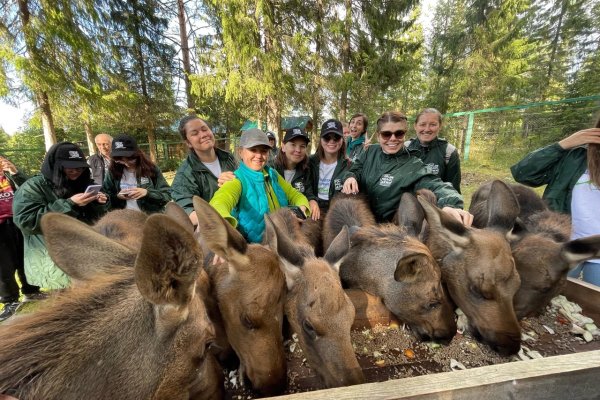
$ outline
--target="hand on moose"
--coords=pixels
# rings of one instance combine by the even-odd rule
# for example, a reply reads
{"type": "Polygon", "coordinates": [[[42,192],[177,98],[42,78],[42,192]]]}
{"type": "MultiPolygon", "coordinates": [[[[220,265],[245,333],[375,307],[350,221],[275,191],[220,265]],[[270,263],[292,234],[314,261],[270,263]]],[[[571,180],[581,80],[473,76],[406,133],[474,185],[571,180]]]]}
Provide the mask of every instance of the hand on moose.
{"type": "Polygon", "coordinates": [[[218,178],[218,187],[221,187],[225,182],[230,181],[236,179],[236,178],[233,172],[231,171],[225,171],[220,174],[218,178]]]}
{"type": "Polygon", "coordinates": [[[320,209],[316,200],[310,200],[309,202],[311,213],[311,219],[315,221],[319,220],[320,218],[320,209]]]}
{"type": "Polygon", "coordinates": [[[349,194],[355,194],[359,192],[359,189],[358,184],[355,178],[351,177],[347,179],[346,179],[343,185],[342,192],[342,193],[349,194]]]}
{"type": "Polygon", "coordinates": [[[558,142],[559,145],[565,150],[573,148],[581,145],[593,143],[600,144],[600,128],[591,128],[578,131],[574,133],[568,137],[558,142]]]}
{"type": "Polygon", "coordinates": [[[473,220],[473,215],[471,214],[467,211],[450,207],[444,207],[442,210],[451,216],[459,221],[464,225],[467,227],[471,227],[473,220]]]}
{"type": "Polygon", "coordinates": [[[88,193],[79,193],[74,195],[70,197],[70,200],[76,205],[81,207],[86,205],[95,200],[96,200],[97,194],[92,192],[88,193]]]}

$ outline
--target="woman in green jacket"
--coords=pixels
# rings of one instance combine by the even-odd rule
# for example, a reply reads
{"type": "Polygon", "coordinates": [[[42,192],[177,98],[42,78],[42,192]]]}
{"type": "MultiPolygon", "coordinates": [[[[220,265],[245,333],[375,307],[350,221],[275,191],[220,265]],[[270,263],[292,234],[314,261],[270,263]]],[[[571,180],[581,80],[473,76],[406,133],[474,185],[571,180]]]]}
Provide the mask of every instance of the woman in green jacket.
{"type": "Polygon", "coordinates": [[[220,215],[240,231],[249,243],[260,243],[265,229],[264,215],[283,207],[293,206],[299,208],[305,218],[309,213],[308,209],[309,203],[305,196],[292,187],[277,171],[266,165],[269,157],[270,144],[265,133],[259,129],[251,129],[244,132],[240,139],[240,154],[242,162],[239,168],[234,172],[236,179],[224,183],[215,194],[210,202],[220,215]]]}
{"type": "Polygon", "coordinates": [[[138,210],[148,213],[162,212],[166,204],[170,199],[170,188],[158,167],[138,148],[135,138],[128,135],[122,134],[112,140],[111,161],[108,172],[103,185],[103,190],[110,198],[110,209],[120,209],[124,208],[138,210]]]}
{"type": "Polygon", "coordinates": [[[311,218],[314,220],[320,220],[327,213],[330,202],[335,194],[341,191],[343,186],[342,174],[350,167],[350,163],[345,154],[345,143],[343,139],[343,127],[340,121],[333,119],[329,119],[322,124],[319,143],[315,154],[311,155],[309,159],[310,180],[311,186],[307,196],[309,200],[311,208],[311,218]]]}
{"type": "Polygon", "coordinates": [[[346,154],[349,160],[353,163],[358,158],[365,148],[366,135],[368,126],[368,120],[366,115],[362,113],[357,113],[352,116],[349,123],[349,135],[347,140],[346,138],[346,154]]]}
{"type": "MultiPolygon", "coordinates": [[[[307,146],[310,140],[305,131],[298,127],[294,127],[286,130],[283,140],[283,145],[272,163],[269,163],[278,173],[298,191],[308,197],[307,191],[308,189],[308,163],[307,146]]],[[[268,142],[273,145],[272,141],[268,142]]]]}
{"type": "Polygon", "coordinates": [[[457,148],[438,136],[442,126],[442,116],[440,112],[433,108],[426,108],[417,115],[414,126],[416,133],[416,138],[406,142],[405,147],[413,154],[420,158],[423,163],[431,167],[433,171],[442,181],[451,183],[456,190],[460,193],[461,172],[460,165],[460,159],[457,148]]]}
{"type": "Polygon", "coordinates": [[[85,193],[87,186],[94,183],[91,178],[90,168],[80,148],[73,143],[62,142],[52,146],[47,152],[41,168],[41,175],[37,175],[25,181],[15,193],[13,204],[14,222],[21,230],[24,236],[25,252],[24,256],[26,277],[30,284],[49,289],[60,289],[69,286],[70,282],[68,276],[53,263],[46,248],[40,224],[43,215],[49,212],[57,212],[69,215],[87,223],[91,223],[100,218],[106,209],[107,196],[101,192],[85,193]]]}
{"type": "Polygon", "coordinates": [[[171,195],[174,201],[188,213],[190,219],[194,225],[199,224],[193,207],[193,196],[197,195],[209,203],[214,194],[223,183],[234,178],[233,172],[239,165],[232,154],[216,147],[214,134],[206,121],[194,115],[183,117],[179,124],[179,132],[189,151],[188,156],[181,164],[177,171],[171,187],[171,195]]]}
{"type": "Polygon", "coordinates": [[[442,181],[419,159],[410,155],[404,146],[404,138],[407,131],[407,119],[401,112],[386,112],[377,120],[377,133],[379,145],[372,145],[365,149],[359,158],[343,176],[344,180],[342,193],[354,194],[360,191],[366,193],[372,210],[378,222],[387,222],[391,220],[398,207],[401,196],[405,191],[413,193],[420,189],[428,189],[435,193],[437,200],[437,205],[450,215],[462,222],[467,226],[471,225],[473,216],[462,209],[463,205],[462,196],[448,183],[442,181]]]}

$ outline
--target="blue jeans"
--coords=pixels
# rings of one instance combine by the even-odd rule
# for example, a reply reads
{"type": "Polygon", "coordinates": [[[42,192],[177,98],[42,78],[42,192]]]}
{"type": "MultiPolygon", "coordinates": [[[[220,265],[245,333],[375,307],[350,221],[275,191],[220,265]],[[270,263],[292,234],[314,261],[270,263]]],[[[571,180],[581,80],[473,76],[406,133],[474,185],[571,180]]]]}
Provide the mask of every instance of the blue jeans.
{"type": "Polygon", "coordinates": [[[581,274],[583,272],[583,281],[593,284],[600,287],[600,263],[584,262],[580,264],[574,269],[568,273],[568,277],[579,278],[581,274]]]}

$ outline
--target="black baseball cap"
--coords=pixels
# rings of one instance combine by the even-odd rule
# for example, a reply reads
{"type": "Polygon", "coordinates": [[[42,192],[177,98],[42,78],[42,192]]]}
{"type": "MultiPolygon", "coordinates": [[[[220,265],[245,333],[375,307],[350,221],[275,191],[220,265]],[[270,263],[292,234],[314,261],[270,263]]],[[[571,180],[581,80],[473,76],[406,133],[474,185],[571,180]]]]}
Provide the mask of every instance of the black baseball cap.
{"type": "Polygon", "coordinates": [[[137,151],[138,147],[135,139],[131,136],[125,134],[121,134],[114,138],[112,142],[111,151],[111,157],[129,157],[133,155],[137,151]]]}
{"type": "Polygon", "coordinates": [[[295,127],[293,128],[287,129],[282,142],[286,143],[289,141],[299,137],[303,138],[306,142],[306,143],[310,142],[310,140],[304,129],[303,129],[299,127],[295,127]]]}
{"type": "Polygon", "coordinates": [[[86,162],[84,153],[82,151],[78,146],[72,143],[66,142],[60,144],[57,149],[56,154],[56,160],[57,164],[64,168],[90,168],[89,164],[86,162]]]}
{"type": "Polygon", "coordinates": [[[320,137],[322,137],[330,133],[333,133],[339,136],[343,137],[343,127],[340,121],[335,119],[330,119],[325,121],[322,125],[321,130],[320,137]]]}
{"type": "Polygon", "coordinates": [[[267,131],[266,134],[269,140],[270,139],[276,139],[276,137],[275,133],[271,131],[267,131]]]}

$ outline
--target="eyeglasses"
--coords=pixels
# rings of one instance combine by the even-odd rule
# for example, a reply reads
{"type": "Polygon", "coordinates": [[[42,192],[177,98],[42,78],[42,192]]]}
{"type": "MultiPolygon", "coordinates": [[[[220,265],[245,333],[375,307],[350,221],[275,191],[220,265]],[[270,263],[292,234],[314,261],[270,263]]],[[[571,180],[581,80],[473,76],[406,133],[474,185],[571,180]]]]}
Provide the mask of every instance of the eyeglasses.
{"type": "Polygon", "coordinates": [[[383,131],[379,132],[380,136],[385,140],[389,140],[390,139],[392,135],[396,137],[394,138],[401,139],[405,136],[406,132],[407,131],[399,130],[394,132],[388,131],[383,131]]]}
{"type": "Polygon", "coordinates": [[[326,142],[328,142],[332,141],[336,142],[342,139],[342,137],[337,135],[327,135],[320,138],[326,142]]]}

